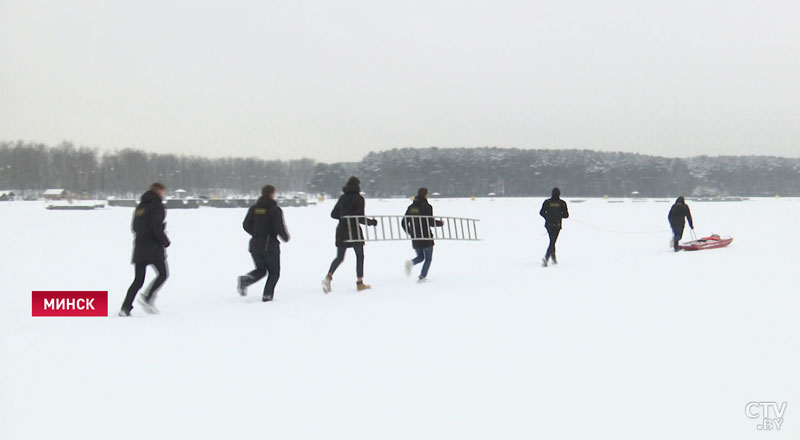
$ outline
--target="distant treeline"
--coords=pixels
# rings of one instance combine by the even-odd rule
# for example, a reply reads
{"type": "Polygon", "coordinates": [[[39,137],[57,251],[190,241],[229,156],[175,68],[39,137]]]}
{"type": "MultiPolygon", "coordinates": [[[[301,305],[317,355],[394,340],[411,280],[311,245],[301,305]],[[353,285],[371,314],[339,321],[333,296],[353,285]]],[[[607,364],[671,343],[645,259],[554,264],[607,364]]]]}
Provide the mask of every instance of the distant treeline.
{"type": "Polygon", "coordinates": [[[628,153],[601,152],[586,150],[531,150],[492,148],[444,149],[436,148],[414,149],[406,148],[368,154],[360,163],[317,164],[309,187],[312,191],[334,195],[338,193],[346,177],[352,174],[360,177],[363,191],[375,197],[408,196],[415,193],[418,187],[425,186],[445,197],[484,196],[491,193],[501,196],[547,196],[554,185],[561,187],[565,195],[589,197],[610,196],[630,196],[635,190],[641,197],[708,196],[771,196],[775,195],[800,196],[800,159],[757,156],[731,156],[680,158],[669,158],[628,153]]]}
{"type": "Polygon", "coordinates": [[[138,195],[152,182],[161,181],[171,190],[184,189],[191,195],[225,196],[230,195],[252,195],[257,193],[261,185],[269,182],[283,191],[304,191],[313,173],[315,162],[310,159],[283,161],[252,158],[221,158],[215,159],[192,156],[150,153],[132,149],[101,153],[96,150],[64,143],[54,147],[38,144],[20,142],[10,143],[0,143],[0,189],[19,190],[26,192],[36,192],[49,188],[63,188],[74,194],[97,198],[111,196],[133,197],[138,195]]]}
{"type": "Polygon", "coordinates": [[[285,161],[250,158],[209,158],[168,154],[157,154],[131,149],[101,153],[96,150],[65,143],[54,147],[24,142],[0,143],[0,190],[40,191],[49,188],[64,188],[73,193],[97,197],[138,195],[151,181],[162,181],[171,189],[184,189],[191,195],[253,195],[262,184],[269,183],[286,192],[297,191],[337,195],[347,177],[354,174],[361,179],[363,191],[374,197],[408,196],[415,193],[418,187],[425,186],[445,197],[485,196],[491,193],[501,196],[540,196],[548,194],[553,186],[561,186],[565,195],[579,197],[605,196],[630,196],[635,190],[641,197],[706,196],[770,196],[775,195],[800,196],[800,159],[759,156],[736,156],[669,158],[628,153],[615,153],[584,150],[533,150],[493,148],[423,149],[397,149],[369,154],[359,162],[325,164],[306,159],[285,161]]]}

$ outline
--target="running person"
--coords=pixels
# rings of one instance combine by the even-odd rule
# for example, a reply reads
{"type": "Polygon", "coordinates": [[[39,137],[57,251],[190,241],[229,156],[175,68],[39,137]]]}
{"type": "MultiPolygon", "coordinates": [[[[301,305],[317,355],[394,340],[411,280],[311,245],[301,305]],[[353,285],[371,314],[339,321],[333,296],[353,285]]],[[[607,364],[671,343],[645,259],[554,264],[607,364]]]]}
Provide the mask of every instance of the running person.
{"type": "MultiPolygon", "coordinates": [[[[413,217],[411,218],[405,217],[402,224],[404,230],[413,238],[412,246],[416,253],[416,258],[405,261],[405,271],[407,276],[410,276],[413,266],[424,261],[418,280],[423,281],[426,279],[432,260],[434,241],[433,242],[430,227],[439,227],[443,225],[441,221],[432,219],[413,217]]],[[[405,215],[432,217],[433,213],[432,207],[428,201],[428,188],[419,188],[418,193],[414,201],[406,210],[405,215]]]]}
{"type": "Polygon", "coordinates": [[[275,201],[275,186],[267,185],[262,188],[261,195],[254,206],[250,207],[243,223],[243,228],[251,237],[249,244],[249,251],[255,264],[255,269],[247,274],[239,277],[237,290],[242,297],[247,295],[247,287],[255,283],[269,273],[262,296],[262,302],[272,301],[276,285],[280,276],[280,246],[279,237],[285,242],[289,241],[289,236],[284,223],[282,210],[275,201]]]}
{"type": "Polygon", "coordinates": [[[562,220],[569,217],[569,213],[567,207],[567,203],[559,198],[561,193],[559,188],[554,188],[550,199],[545,200],[539,213],[545,220],[545,227],[549,236],[549,244],[545,256],[542,260],[542,267],[548,267],[548,260],[552,260],[553,264],[557,264],[556,251],[556,244],[562,225],[562,220]]]}
{"type": "Polygon", "coordinates": [[[131,315],[134,300],[145,281],[145,273],[147,265],[154,265],[158,275],[138,300],[146,312],[153,314],[158,313],[154,303],[158,290],[166,280],[168,276],[165,248],[169,247],[171,243],[165,233],[165,209],[163,204],[166,188],[162,183],[153,183],[148,191],[141,196],[140,202],[135,209],[132,225],[132,229],[135,235],[134,248],[132,262],[135,267],[135,278],[128,290],[120,311],[119,316],[127,317],[131,315]]]}
{"type": "Polygon", "coordinates": [[[335,239],[337,254],[331,264],[328,272],[322,283],[324,293],[330,293],[332,276],[344,259],[346,250],[352,247],[356,255],[357,290],[361,291],[372,288],[363,282],[364,268],[364,242],[348,242],[352,239],[358,240],[363,239],[362,230],[358,223],[373,226],[377,224],[376,220],[363,218],[365,210],[365,201],[360,192],[360,180],[353,176],[348,179],[346,184],[342,189],[343,193],[339,198],[331,213],[332,218],[338,220],[335,239]],[[348,221],[344,216],[360,216],[357,222],[352,219],[348,221]]]}

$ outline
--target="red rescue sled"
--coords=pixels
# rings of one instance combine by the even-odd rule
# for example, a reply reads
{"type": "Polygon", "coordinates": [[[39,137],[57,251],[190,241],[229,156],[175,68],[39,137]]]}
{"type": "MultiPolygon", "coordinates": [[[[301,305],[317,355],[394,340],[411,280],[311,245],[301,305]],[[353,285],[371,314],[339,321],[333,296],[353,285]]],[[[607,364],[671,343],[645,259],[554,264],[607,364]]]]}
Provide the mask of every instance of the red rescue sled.
{"type": "Polygon", "coordinates": [[[711,249],[726,247],[732,243],[733,239],[732,237],[721,237],[714,233],[713,235],[687,242],[682,243],[679,245],[679,249],[687,251],[693,251],[711,249]]]}

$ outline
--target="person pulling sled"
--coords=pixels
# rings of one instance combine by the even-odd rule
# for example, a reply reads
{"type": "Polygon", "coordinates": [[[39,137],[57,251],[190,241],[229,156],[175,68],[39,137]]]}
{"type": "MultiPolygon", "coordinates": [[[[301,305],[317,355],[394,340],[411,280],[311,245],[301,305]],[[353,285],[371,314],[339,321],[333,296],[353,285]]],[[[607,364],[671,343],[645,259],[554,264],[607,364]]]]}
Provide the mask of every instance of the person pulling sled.
{"type": "Polygon", "coordinates": [[[680,250],[680,240],[682,239],[687,219],[691,229],[694,230],[693,220],[689,206],[685,202],[684,196],[680,196],[672,206],[668,215],[668,220],[673,233],[672,245],[675,253],[680,250]]]}

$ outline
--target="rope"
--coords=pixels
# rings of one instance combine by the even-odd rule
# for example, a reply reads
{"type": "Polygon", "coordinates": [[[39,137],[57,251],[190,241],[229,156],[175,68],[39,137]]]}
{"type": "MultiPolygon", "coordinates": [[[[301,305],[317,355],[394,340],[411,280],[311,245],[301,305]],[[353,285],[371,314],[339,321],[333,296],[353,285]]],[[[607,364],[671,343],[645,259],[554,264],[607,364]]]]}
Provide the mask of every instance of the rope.
{"type": "Polygon", "coordinates": [[[577,219],[570,217],[568,221],[571,223],[577,223],[590,228],[600,231],[608,233],[621,234],[634,234],[639,235],[643,234],[648,235],[653,235],[657,234],[661,235],[665,234],[665,230],[653,231],[624,231],[609,229],[592,225],[581,221],[577,219]]]}

